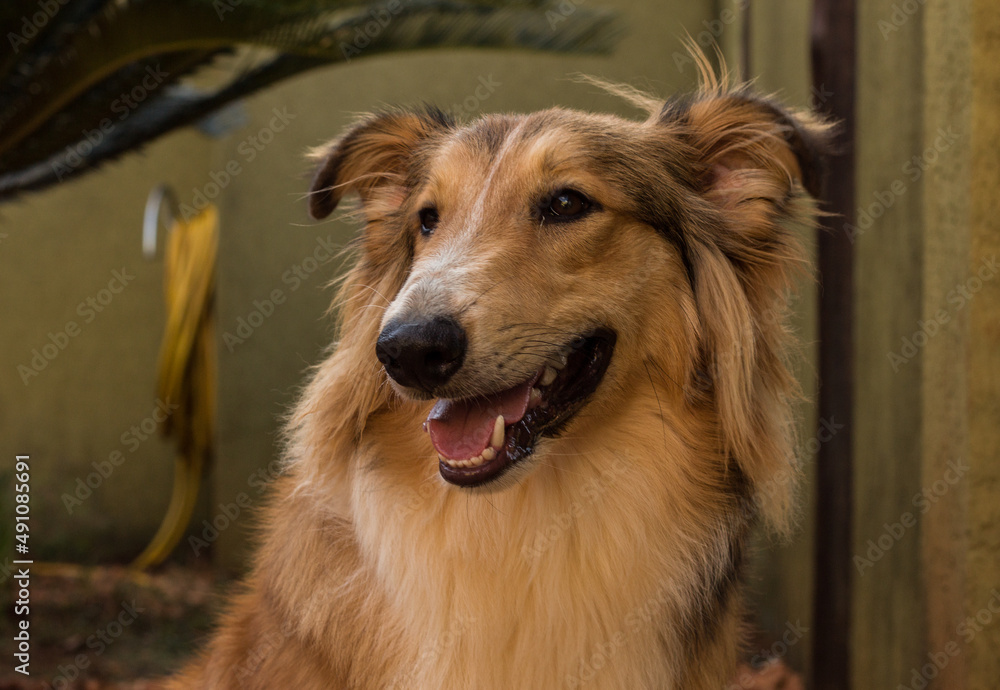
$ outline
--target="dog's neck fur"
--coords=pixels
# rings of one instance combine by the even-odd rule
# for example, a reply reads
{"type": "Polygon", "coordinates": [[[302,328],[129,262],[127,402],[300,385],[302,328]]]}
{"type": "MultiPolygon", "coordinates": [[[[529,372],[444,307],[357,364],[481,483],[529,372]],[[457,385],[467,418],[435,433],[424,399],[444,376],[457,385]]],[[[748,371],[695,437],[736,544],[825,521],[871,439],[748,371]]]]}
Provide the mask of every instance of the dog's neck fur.
{"type": "Polygon", "coordinates": [[[353,454],[349,496],[318,498],[330,504],[340,502],[370,577],[359,586],[378,589],[384,604],[377,625],[401,632],[396,638],[411,643],[398,650],[400,665],[389,674],[389,688],[695,688],[717,686],[727,679],[680,677],[694,655],[725,656],[726,663],[705,663],[706,668],[731,668],[737,647],[738,604],[733,592],[739,567],[739,545],[749,526],[751,512],[737,470],[677,435],[669,413],[651,391],[649,396],[636,396],[615,411],[597,410],[581,419],[572,438],[544,441],[552,450],[533,472],[502,492],[472,493],[447,486],[438,475],[434,451],[420,429],[426,407],[410,403],[373,413],[353,454]],[[699,582],[699,592],[678,591],[678,583],[699,582]],[[673,505],[663,505],[662,496],[674,496],[673,505]],[[638,454],[656,456],[644,463],[638,454]],[[545,660],[535,667],[526,660],[545,660]]]}

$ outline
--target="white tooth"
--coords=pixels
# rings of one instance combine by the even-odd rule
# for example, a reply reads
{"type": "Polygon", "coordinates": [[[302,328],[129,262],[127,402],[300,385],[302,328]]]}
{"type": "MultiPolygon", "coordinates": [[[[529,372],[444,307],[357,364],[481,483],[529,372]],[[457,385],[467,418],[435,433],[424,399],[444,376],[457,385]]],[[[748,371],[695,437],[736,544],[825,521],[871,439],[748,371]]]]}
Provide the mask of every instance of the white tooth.
{"type": "Polygon", "coordinates": [[[475,457],[470,460],[471,466],[477,467],[483,464],[484,460],[483,456],[481,455],[475,457]]]}
{"type": "Polygon", "coordinates": [[[504,420],[503,415],[498,415],[495,421],[494,427],[491,438],[491,446],[494,448],[499,449],[503,443],[505,434],[504,427],[504,420]]]}
{"type": "Polygon", "coordinates": [[[558,365],[554,365],[556,369],[561,369],[565,367],[568,361],[568,356],[565,354],[560,354],[558,357],[558,365]]]}
{"type": "Polygon", "coordinates": [[[441,455],[439,453],[438,455],[439,461],[442,462],[446,464],[450,464],[450,461],[449,461],[441,455]]]}
{"type": "Polygon", "coordinates": [[[457,462],[457,466],[464,468],[469,466],[469,460],[462,460],[457,462]]]}
{"type": "Polygon", "coordinates": [[[481,457],[486,461],[492,461],[496,456],[496,450],[491,447],[487,447],[482,453],[481,457]]]}
{"type": "Polygon", "coordinates": [[[557,375],[557,371],[550,366],[546,366],[543,374],[539,382],[543,386],[547,386],[551,384],[555,379],[557,375]]]}
{"type": "Polygon", "coordinates": [[[535,406],[541,401],[542,395],[541,391],[538,389],[533,387],[530,392],[529,397],[529,407],[535,406]]]}

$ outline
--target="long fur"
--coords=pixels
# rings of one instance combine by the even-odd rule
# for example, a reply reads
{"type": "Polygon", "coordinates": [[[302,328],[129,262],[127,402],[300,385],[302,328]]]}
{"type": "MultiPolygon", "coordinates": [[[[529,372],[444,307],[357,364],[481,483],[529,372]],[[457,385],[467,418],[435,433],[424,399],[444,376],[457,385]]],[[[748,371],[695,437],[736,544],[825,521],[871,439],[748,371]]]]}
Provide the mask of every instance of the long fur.
{"type": "Polygon", "coordinates": [[[789,402],[796,390],[784,360],[788,334],[783,321],[790,274],[800,262],[795,235],[813,226],[817,163],[830,127],[809,113],[792,111],[714,77],[703,60],[703,87],[693,95],[658,103],[626,93],[651,111],[644,123],[557,109],[521,116],[487,116],[464,126],[437,112],[389,111],[367,117],[321,151],[309,207],[318,219],[332,212],[346,192],[358,193],[365,225],[354,264],[338,296],[342,325],[338,344],[316,369],[288,425],[287,475],[277,481],[254,569],[201,660],[173,681],[174,688],[417,688],[439,690],[538,688],[721,688],[734,671],[740,646],[740,570],[747,537],[758,518],[779,531],[788,527],[795,481],[789,402]],[[503,361],[522,375],[549,345],[600,322],[619,334],[612,362],[599,388],[559,437],[542,439],[527,467],[493,490],[461,490],[442,481],[435,451],[420,427],[431,405],[392,386],[375,356],[375,341],[390,314],[444,300],[462,314],[473,345],[462,386],[511,385],[503,361]],[[517,209],[550,179],[580,182],[602,203],[602,212],[575,229],[532,227],[517,209]],[[415,212],[431,190],[442,205],[440,237],[425,243],[414,228],[415,212]],[[446,225],[448,213],[465,220],[446,225]]]}

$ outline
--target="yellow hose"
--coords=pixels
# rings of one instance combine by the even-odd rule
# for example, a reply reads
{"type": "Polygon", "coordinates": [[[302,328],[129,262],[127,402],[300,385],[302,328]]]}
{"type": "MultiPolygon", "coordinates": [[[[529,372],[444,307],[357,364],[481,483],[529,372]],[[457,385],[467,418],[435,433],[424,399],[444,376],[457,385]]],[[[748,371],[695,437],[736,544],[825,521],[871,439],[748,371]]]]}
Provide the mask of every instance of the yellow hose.
{"type": "Polygon", "coordinates": [[[178,544],[190,520],[197,498],[203,470],[211,459],[214,442],[214,426],[216,410],[215,270],[218,247],[218,215],[215,207],[210,205],[189,221],[176,220],[167,240],[164,281],[167,322],[158,362],[157,398],[165,403],[179,405],[161,426],[162,433],[175,439],[178,447],[171,500],[160,527],[146,548],[132,563],[132,567],[140,570],[160,564],[178,544]]]}

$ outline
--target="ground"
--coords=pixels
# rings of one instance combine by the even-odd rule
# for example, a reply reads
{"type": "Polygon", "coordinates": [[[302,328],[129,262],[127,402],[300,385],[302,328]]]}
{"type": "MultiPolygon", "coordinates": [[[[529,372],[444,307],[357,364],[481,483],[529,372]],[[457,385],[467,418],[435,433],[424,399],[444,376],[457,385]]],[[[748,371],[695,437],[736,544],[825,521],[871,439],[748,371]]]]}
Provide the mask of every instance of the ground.
{"type": "MultiPolygon", "coordinates": [[[[189,657],[210,632],[213,617],[229,584],[203,568],[168,566],[153,574],[136,574],[123,567],[86,568],[43,564],[33,569],[31,581],[31,640],[30,679],[14,671],[8,657],[0,668],[0,690],[143,690],[151,684],[135,679],[154,679],[178,668],[185,658],[189,657]]],[[[11,581],[0,587],[3,612],[0,616],[0,639],[9,640],[15,635],[11,581]]]]}
{"type": "MultiPolygon", "coordinates": [[[[0,690],[153,690],[153,680],[176,669],[199,648],[210,632],[212,620],[234,582],[214,576],[211,570],[171,565],[150,574],[138,574],[121,567],[83,567],[51,565],[36,566],[31,578],[31,639],[30,678],[16,673],[6,659],[0,671],[0,690]]],[[[757,669],[744,666],[727,690],[803,690],[802,680],[779,661],[757,669]]],[[[0,589],[0,639],[10,640],[14,634],[13,588],[8,580],[0,589]]]]}

